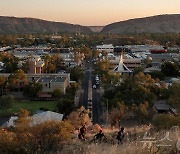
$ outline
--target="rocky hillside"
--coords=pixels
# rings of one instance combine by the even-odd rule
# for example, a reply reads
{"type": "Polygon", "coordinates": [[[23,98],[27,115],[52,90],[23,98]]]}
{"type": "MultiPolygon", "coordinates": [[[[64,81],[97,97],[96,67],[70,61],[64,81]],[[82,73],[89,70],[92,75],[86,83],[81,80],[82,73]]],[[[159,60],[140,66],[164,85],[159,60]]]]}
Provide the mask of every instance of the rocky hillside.
{"type": "Polygon", "coordinates": [[[148,17],[142,18],[130,19],[130,20],[113,23],[106,26],[105,26],[101,32],[106,33],[117,33],[121,34],[134,33],[179,33],[180,31],[180,14],[174,14],[172,15],[161,15],[148,17]]]}
{"type": "Polygon", "coordinates": [[[46,33],[65,32],[70,32],[68,33],[78,32],[87,33],[92,32],[90,28],[83,26],[60,22],[54,22],[43,20],[31,18],[26,18],[8,17],[0,16],[0,34],[15,33],[46,33]]]}

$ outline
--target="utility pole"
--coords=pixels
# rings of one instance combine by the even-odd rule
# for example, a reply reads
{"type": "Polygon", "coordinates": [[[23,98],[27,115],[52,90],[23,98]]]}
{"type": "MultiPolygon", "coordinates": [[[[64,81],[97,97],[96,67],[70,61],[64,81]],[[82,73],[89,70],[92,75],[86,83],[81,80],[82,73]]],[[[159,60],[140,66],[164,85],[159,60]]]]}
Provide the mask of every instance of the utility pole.
{"type": "Polygon", "coordinates": [[[106,104],[107,102],[106,106],[107,104],[107,113],[106,117],[107,115],[106,120],[106,125],[108,125],[109,116],[108,118],[109,114],[108,107],[108,99],[106,99],[106,104]]]}

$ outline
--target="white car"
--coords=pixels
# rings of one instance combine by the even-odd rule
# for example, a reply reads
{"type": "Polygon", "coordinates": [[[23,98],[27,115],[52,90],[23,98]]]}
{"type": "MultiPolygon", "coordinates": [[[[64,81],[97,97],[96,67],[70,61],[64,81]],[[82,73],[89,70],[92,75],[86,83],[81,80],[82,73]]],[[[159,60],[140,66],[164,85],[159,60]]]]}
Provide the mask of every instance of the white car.
{"type": "Polygon", "coordinates": [[[94,83],[93,88],[94,89],[96,89],[96,85],[94,83]]]}

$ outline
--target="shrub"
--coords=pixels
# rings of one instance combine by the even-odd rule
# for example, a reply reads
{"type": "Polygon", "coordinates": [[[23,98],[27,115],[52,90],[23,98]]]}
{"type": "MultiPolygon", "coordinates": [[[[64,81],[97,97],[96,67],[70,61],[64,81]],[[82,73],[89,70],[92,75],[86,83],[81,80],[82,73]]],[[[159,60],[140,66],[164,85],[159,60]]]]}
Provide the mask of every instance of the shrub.
{"type": "Polygon", "coordinates": [[[153,118],[152,122],[155,128],[158,130],[167,129],[165,130],[169,129],[174,126],[179,126],[180,124],[180,118],[179,116],[175,117],[174,115],[164,114],[160,114],[162,115],[155,115],[153,118]]]}

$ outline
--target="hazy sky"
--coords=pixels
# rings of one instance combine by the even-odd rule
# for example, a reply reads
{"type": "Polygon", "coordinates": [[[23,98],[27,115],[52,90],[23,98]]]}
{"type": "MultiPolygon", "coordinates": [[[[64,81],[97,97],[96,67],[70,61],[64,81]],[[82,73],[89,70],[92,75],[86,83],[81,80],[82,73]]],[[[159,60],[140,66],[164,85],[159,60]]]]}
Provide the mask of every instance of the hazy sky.
{"type": "Polygon", "coordinates": [[[86,25],[105,25],[113,22],[125,20],[138,17],[143,17],[162,14],[180,14],[180,0],[0,0],[0,15],[3,16],[31,17],[44,19],[54,21],[68,22],[70,23],[86,25]]]}

